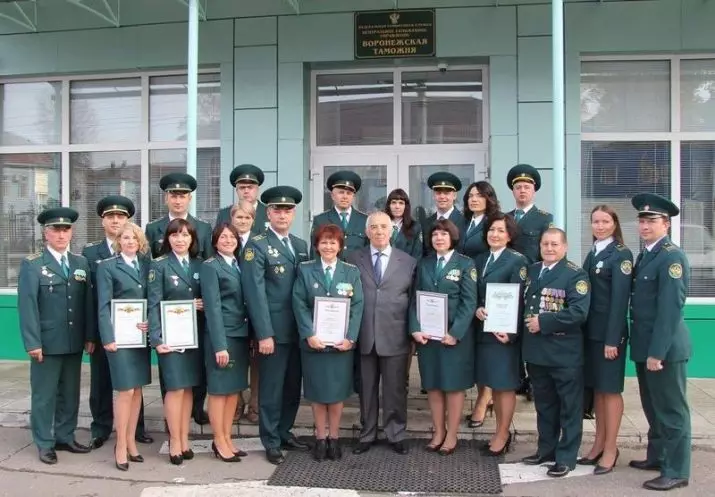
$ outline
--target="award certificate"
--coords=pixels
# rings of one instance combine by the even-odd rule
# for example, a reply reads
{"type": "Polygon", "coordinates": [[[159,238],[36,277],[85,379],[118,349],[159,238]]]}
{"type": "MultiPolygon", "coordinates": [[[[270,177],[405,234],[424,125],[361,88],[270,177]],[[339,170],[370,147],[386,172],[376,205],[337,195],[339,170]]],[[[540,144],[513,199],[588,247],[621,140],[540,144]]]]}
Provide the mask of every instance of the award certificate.
{"type": "Polygon", "coordinates": [[[115,342],[118,349],[125,348],[147,348],[147,333],[137,328],[137,325],[146,321],[147,300],[111,299],[111,319],[113,327],[115,342]]]}
{"type": "Polygon", "coordinates": [[[332,346],[337,345],[343,341],[347,334],[350,304],[350,298],[344,298],[316,297],[314,302],[313,329],[315,334],[325,345],[332,346]]]}
{"type": "Polygon", "coordinates": [[[518,321],[520,302],[520,284],[516,283],[487,283],[486,288],[486,295],[485,306],[487,313],[487,319],[484,321],[483,332],[496,332],[514,334],[518,333],[518,321]]]}
{"type": "Polygon", "coordinates": [[[193,300],[177,300],[175,301],[163,301],[160,303],[161,307],[161,318],[163,342],[172,348],[177,349],[194,349],[199,347],[196,313],[195,305],[193,300]]]}
{"type": "Polygon", "coordinates": [[[416,291],[417,303],[417,315],[420,326],[420,331],[428,336],[431,340],[442,340],[447,333],[448,325],[448,298],[447,294],[435,293],[420,291],[416,291]]]}

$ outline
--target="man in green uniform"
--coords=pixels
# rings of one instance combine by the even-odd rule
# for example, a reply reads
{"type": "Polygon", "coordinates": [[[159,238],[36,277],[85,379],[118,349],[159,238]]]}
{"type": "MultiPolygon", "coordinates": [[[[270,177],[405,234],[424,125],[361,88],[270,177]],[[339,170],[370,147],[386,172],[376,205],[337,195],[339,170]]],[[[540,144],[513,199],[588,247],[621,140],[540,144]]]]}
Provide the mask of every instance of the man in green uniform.
{"type": "MultiPolygon", "coordinates": [[[[148,224],[145,232],[151,251],[152,257],[156,258],[160,256],[165,231],[170,221],[176,218],[185,219],[196,229],[199,247],[199,254],[203,259],[207,259],[215,253],[211,242],[212,226],[207,222],[192,216],[188,212],[192,197],[192,193],[197,187],[196,179],[185,173],[170,173],[160,178],[160,187],[165,193],[165,201],[169,211],[168,214],[148,224]]],[[[193,393],[194,399],[193,403],[192,416],[197,424],[203,425],[209,422],[208,415],[204,409],[204,403],[206,396],[205,380],[202,385],[194,388],[193,393]]],[[[165,392],[160,377],[160,385],[163,398],[165,392]]]]}
{"type": "MultiPolygon", "coordinates": [[[[432,189],[436,210],[431,216],[427,217],[421,231],[426,234],[430,232],[432,226],[437,220],[446,219],[452,221],[459,230],[460,236],[459,246],[454,249],[460,252],[466,229],[466,221],[462,212],[457,209],[455,205],[457,194],[462,189],[462,184],[459,178],[454,174],[447,172],[438,172],[429,176],[427,183],[430,189],[432,189]]],[[[424,236],[424,254],[425,256],[434,252],[431,241],[428,236],[424,236]]]]}
{"type": "Polygon", "coordinates": [[[36,220],[42,225],[47,244],[45,249],[24,259],[19,272],[18,295],[19,322],[25,348],[30,357],[31,409],[30,418],[33,440],[38,448],[40,461],[47,464],[57,464],[56,450],[75,453],[87,453],[91,449],[75,441],[79,405],[81,364],[83,349],[92,354],[96,338],[96,325],[94,301],[90,285],[90,268],[86,258],[68,252],[72,234],[72,226],[79,214],[73,209],[62,207],[43,211],[36,220]]]}
{"type": "MultiPolygon", "coordinates": [[[[529,164],[519,164],[511,168],[507,176],[507,184],[512,191],[515,202],[516,208],[506,214],[514,218],[519,227],[519,234],[513,242],[513,249],[525,256],[530,264],[541,260],[539,244],[542,233],[553,225],[553,215],[536,207],[534,203],[535,195],[541,185],[541,179],[538,170],[529,164]]],[[[531,387],[523,362],[520,362],[520,371],[521,385],[516,394],[527,396],[527,400],[531,400],[531,387]]]]}
{"type": "Polygon", "coordinates": [[[278,186],[266,190],[260,198],[266,206],[270,226],[265,232],[251,238],[243,251],[241,265],[242,275],[241,280],[251,324],[258,341],[259,391],[259,434],[269,462],[277,465],[285,461],[281,449],[292,450],[307,450],[309,446],[297,440],[291,432],[300,403],[301,389],[301,366],[297,327],[292,308],[293,283],[296,277],[298,264],[309,259],[309,249],[305,241],[291,234],[290,229],[295,216],[295,207],[302,199],[302,193],[290,186],[278,186]]]}
{"type": "MultiPolygon", "coordinates": [[[[251,164],[243,164],[234,168],[230,175],[230,180],[231,184],[235,189],[237,197],[237,201],[244,200],[254,206],[255,212],[255,217],[253,226],[251,232],[255,234],[262,233],[269,225],[266,215],[266,206],[258,200],[259,188],[263,183],[265,178],[263,171],[259,168],[251,164]]],[[[221,209],[217,216],[215,227],[221,223],[231,223],[230,212],[233,205],[229,205],[221,209]]]]}
{"type": "MultiPolygon", "coordinates": [[[[334,224],[341,227],[344,233],[344,247],[340,255],[341,260],[346,260],[347,255],[352,251],[360,249],[368,245],[369,241],[366,236],[365,231],[367,220],[367,215],[353,207],[354,195],[361,189],[361,177],[352,171],[339,171],[330,175],[327,180],[326,185],[331,194],[334,207],[314,217],[311,233],[311,244],[313,235],[318,227],[325,224],[334,224]]],[[[311,246],[311,254],[317,258],[317,255],[311,246]]]]}
{"type": "Polygon", "coordinates": [[[588,276],[582,268],[566,259],[567,245],[566,233],[557,228],[548,228],[541,237],[540,245],[542,262],[533,264],[528,268],[525,292],[525,328],[522,344],[522,352],[532,383],[537,416],[538,452],[521,460],[526,464],[539,465],[549,461],[554,463],[549,468],[547,474],[553,477],[563,477],[575,468],[582,436],[583,372],[584,345],[581,326],[586,322],[590,303],[588,276]]]}
{"type": "MultiPolygon", "coordinates": [[[[110,436],[113,429],[113,390],[108,361],[102,344],[98,341],[90,358],[91,375],[89,404],[92,415],[91,432],[92,439],[89,445],[94,449],[100,448],[110,436]]],[[[135,206],[131,200],[121,195],[111,195],[100,200],[97,205],[97,213],[101,218],[105,237],[101,240],[87,244],[81,254],[90,262],[92,290],[95,301],[97,297],[96,274],[98,263],[115,255],[113,244],[127,220],[135,214],[135,206]]],[[[144,410],[142,406],[135,436],[136,440],[141,443],[152,443],[153,439],[145,433],[144,420],[144,410]]],[[[147,355],[151,350],[147,349],[147,355]]]]}
{"type": "Polygon", "coordinates": [[[631,461],[629,465],[637,469],[659,471],[661,476],[645,482],[643,486],[648,489],[662,491],[688,486],[691,467],[691,416],[686,392],[687,364],[691,354],[691,341],[683,316],[690,274],[690,265],[683,250],[671,242],[668,236],[671,217],[679,214],[679,208],[666,199],[654,194],[639,194],[632,199],[632,204],[638,211],[640,237],[646,246],[637,258],[634,269],[630,314],[631,319],[630,358],[635,362],[642,406],[649,425],[647,455],[645,460],[631,461]]]}

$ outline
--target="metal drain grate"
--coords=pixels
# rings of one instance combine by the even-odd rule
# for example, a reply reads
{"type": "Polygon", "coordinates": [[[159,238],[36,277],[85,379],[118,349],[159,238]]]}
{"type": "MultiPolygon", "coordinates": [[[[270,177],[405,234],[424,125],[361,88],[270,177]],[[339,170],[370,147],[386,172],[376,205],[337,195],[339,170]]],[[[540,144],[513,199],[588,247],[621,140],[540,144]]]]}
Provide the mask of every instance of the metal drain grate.
{"type": "Polygon", "coordinates": [[[289,452],[284,463],[279,466],[268,481],[268,485],[347,489],[376,492],[408,492],[470,494],[500,494],[502,490],[498,464],[499,459],[482,456],[478,449],[479,440],[460,440],[457,450],[447,457],[424,451],[423,447],[430,440],[409,440],[405,442],[410,454],[404,456],[394,453],[388,445],[376,445],[369,452],[358,455],[351,454],[352,445],[341,439],[343,454],[342,460],[315,462],[309,452],[289,452]]]}

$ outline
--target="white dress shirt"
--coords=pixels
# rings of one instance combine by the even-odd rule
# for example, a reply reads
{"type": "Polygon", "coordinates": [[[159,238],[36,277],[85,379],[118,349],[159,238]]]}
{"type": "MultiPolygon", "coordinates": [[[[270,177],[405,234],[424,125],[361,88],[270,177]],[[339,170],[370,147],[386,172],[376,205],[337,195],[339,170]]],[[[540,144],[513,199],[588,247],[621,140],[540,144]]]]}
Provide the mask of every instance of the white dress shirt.
{"type": "Polygon", "coordinates": [[[374,268],[376,261],[376,255],[378,252],[382,252],[381,261],[381,280],[384,276],[391,254],[392,248],[389,244],[384,250],[380,251],[374,247],[375,246],[370,245],[371,257],[371,262],[374,268]]]}

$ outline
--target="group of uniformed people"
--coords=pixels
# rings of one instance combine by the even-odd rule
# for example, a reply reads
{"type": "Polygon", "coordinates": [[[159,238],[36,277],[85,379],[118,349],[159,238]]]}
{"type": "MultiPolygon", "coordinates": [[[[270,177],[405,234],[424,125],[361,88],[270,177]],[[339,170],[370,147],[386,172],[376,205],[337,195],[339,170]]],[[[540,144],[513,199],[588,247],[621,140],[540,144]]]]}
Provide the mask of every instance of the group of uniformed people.
{"type": "MultiPolygon", "coordinates": [[[[101,446],[110,436],[112,421],[117,432],[116,467],[126,472],[130,462],[143,462],[135,442],[152,442],[143,430],[141,388],[151,382],[149,349],[117,349],[109,311],[112,299],[147,299],[148,319],[137,326],[157,352],[172,464],[193,458],[188,436],[190,418],[211,424],[214,434],[213,453],[221,460],[234,463],[246,454],[231,441],[231,427],[251,370],[251,402],[269,462],[283,463],[283,450],[310,450],[291,432],[302,393],[312,405],[316,426],[315,460],[341,458],[337,437],[343,401],[355,391],[361,394],[363,434],[354,454],[370,450],[377,416],[362,399],[369,372],[362,371],[375,347],[359,351],[369,310],[363,301],[363,283],[371,278],[378,294],[393,260],[408,272],[408,299],[399,305],[398,335],[411,337],[432,415],[434,433],[425,450],[448,456],[455,450],[466,390],[477,384],[480,396],[466,423],[480,427],[489,409],[496,413],[496,431],[482,449],[486,455],[503,455],[513,442],[510,427],[519,390],[533,391],[539,437],[537,453],[522,460],[528,464],[551,463],[547,473],[555,478],[568,474],[578,464],[593,465],[595,475],[612,471],[618,459],[616,440],[621,417],[626,345],[636,366],[642,402],[650,427],[647,459],[629,463],[634,468],[661,472],[644,487],[664,491],[689,484],[690,419],[685,389],[690,343],[682,315],[690,269],[683,251],[669,240],[670,217],[680,213],[674,204],[654,194],[634,196],[644,248],[633,265],[631,251],[624,246],[618,217],[610,206],[596,206],[591,214],[594,244],[582,267],[567,260],[567,233],[552,226],[552,215],[533,205],[542,180],[536,168],[520,163],[506,177],[517,207],[504,214],[492,186],[483,180],[466,186],[461,212],[455,204],[462,182],[451,173],[437,172],[428,179],[437,211],[421,222],[412,218],[409,196],[400,188],[390,193],[383,213],[362,214],[352,205],[362,181],[353,171],[337,171],[326,181],[335,205],[314,219],[310,244],[290,233],[301,192],[291,186],[275,186],[258,195],[264,172],[252,165],[237,166],[230,176],[241,201],[220,211],[215,228],[187,213],[196,179],[178,172],[160,179],[169,214],[148,224],[145,234],[129,221],[135,210],[130,199],[111,195],[97,204],[107,238],[87,246],[80,257],[68,251],[77,212],[69,208],[48,209],[37,217],[48,245],[22,262],[18,290],[21,332],[31,360],[32,434],[42,462],[56,464],[56,450],[84,453],[101,446]],[[517,333],[483,332],[487,283],[519,283],[523,315],[517,333]],[[201,343],[198,349],[174,350],[163,343],[160,304],[165,300],[195,301],[201,343]],[[327,296],[350,298],[348,329],[342,342],[323,344],[313,332],[314,299],[327,296]],[[438,292],[448,297],[448,333],[439,341],[421,332],[414,291],[438,292]],[[79,376],[83,349],[91,355],[94,423],[90,448],[74,440],[79,399],[79,376]],[[597,438],[586,456],[579,458],[585,385],[594,391],[597,438]],[[112,388],[119,392],[111,409],[112,388]],[[209,412],[203,411],[207,392],[209,412]]],[[[406,392],[404,383],[395,389],[388,417],[398,420],[387,435],[395,453],[407,454],[403,440],[406,392]]],[[[412,354],[408,348],[397,362],[380,362],[405,377],[412,354]]]]}

